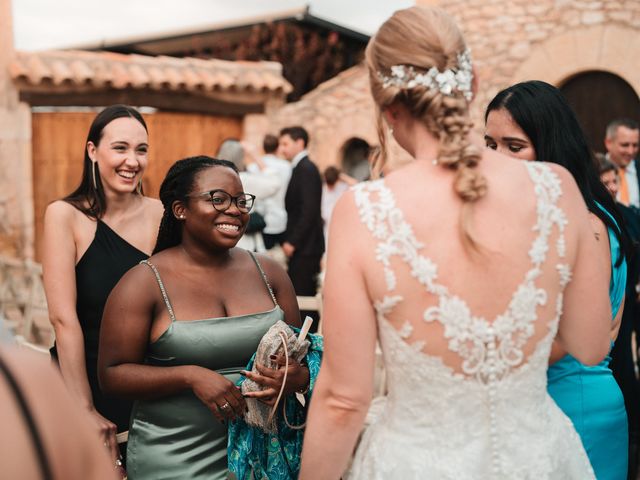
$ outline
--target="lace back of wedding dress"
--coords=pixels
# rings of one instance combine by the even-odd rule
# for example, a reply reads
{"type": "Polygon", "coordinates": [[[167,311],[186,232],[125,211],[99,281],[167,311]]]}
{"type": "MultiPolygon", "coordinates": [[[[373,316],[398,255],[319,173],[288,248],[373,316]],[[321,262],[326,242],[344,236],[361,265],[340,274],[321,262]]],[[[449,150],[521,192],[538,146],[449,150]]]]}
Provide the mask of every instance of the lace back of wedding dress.
{"type": "Polygon", "coordinates": [[[590,467],[575,431],[546,393],[546,366],[562,307],[562,292],[572,276],[566,260],[564,229],[568,223],[558,201],[562,193],[560,180],[547,164],[529,161],[526,165],[536,198],[534,238],[528,253],[531,265],[512,295],[505,310],[490,320],[474,314],[466,301],[438,281],[438,265],[422,253],[426,246],[415,237],[391,191],[382,179],[355,186],[355,199],[361,220],[375,239],[375,257],[383,269],[385,293],[374,302],[388,382],[389,394],[385,410],[364,436],[354,463],[351,478],[590,478],[590,467]],[[537,284],[551,272],[556,276],[555,301],[550,304],[547,291],[537,284]],[[411,282],[420,284],[422,294],[405,299],[403,294],[411,282]],[[564,449],[577,443],[575,458],[561,457],[553,449],[564,449]],[[424,309],[413,311],[417,298],[428,302],[424,309]],[[519,447],[506,441],[510,435],[522,443],[519,447]],[[554,264],[546,265],[552,247],[554,264]],[[550,319],[541,318],[540,310],[550,319]]]}

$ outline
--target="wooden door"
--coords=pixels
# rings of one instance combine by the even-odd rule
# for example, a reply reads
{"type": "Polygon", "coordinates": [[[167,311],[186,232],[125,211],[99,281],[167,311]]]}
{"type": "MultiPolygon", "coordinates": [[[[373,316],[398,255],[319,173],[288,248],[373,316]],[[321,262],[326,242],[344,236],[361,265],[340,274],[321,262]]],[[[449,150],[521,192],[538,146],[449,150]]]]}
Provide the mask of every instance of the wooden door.
{"type": "Polygon", "coordinates": [[[609,72],[599,71],[589,71],[575,76],[570,79],[560,88],[575,112],[589,142],[591,149],[595,152],[605,152],[604,141],[606,127],[612,120],[623,117],[640,121],[640,101],[637,92],[622,78],[609,72]]]}

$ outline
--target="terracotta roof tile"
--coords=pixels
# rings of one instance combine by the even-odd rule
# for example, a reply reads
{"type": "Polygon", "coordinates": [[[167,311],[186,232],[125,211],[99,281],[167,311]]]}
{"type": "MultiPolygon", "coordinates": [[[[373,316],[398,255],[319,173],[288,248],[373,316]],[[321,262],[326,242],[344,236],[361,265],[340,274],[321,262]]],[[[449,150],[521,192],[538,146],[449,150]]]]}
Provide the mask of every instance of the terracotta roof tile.
{"type": "Polygon", "coordinates": [[[56,87],[61,86],[125,89],[129,88],[178,91],[200,93],[211,91],[255,91],[269,93],[282,97],[291,91],[292,87],[282,75],[282,66],[274,62],[233,62],[213,59],[181,58],[162,56],[156,57],[120,54],[111,52],[70,51],[17,52],[9,67],[10,76],[21,88],[40,87],[45,85],[55,91],[56,87]]]}

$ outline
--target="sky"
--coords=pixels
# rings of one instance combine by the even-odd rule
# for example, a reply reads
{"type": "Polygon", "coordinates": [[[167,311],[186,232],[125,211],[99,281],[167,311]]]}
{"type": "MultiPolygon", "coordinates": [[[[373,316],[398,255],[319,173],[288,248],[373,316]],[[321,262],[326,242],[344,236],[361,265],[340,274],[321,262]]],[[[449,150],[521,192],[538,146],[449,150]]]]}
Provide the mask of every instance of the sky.
{"type": "Polygon", "coordinates": [[[370,35],[396,10],[413,5],[415,0],[179,0],[12,0],[14,40],[16,50],[36,50],[75,47],[151,35],[202,29],[213,24],[260,16],[275,12],[290,10],[309,5],[311,14],[350,29],[370,35]]]}

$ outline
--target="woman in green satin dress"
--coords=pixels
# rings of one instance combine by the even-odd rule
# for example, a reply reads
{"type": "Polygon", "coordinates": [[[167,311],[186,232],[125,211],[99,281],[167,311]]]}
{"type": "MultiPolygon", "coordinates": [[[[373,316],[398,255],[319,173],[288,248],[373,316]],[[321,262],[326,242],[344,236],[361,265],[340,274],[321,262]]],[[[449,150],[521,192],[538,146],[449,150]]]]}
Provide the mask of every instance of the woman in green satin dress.
{"type": "MultiPolygon", "coordinates": [[[[248,222],[254,196],[244,193],[236,168],[229,162],[201,156],[181,160],[170,169],[160,189],[160,197],[165,210],[153,256],[124,275],[107,300],[100,339],[99,370],[101,386],[108,393],[135,398],[129,433],[127,469],[131,480],[194,479],[227,479],[227,431],[225,422],[243,415],[246,408],[244,398],[235,384],[256,349],[263,334],[280,318],[297,327],[300,322],[295,292],[285,271],[276,262],[235,247],[248,222]]],[[[260,401],[273,404],[280,388],[284,371],[263,368],[256,379],[266,387],[260,394],[260,401]]],[[[290,361],[285,394],[304,389],[309,381],[308,368],[290,361]]]]}

